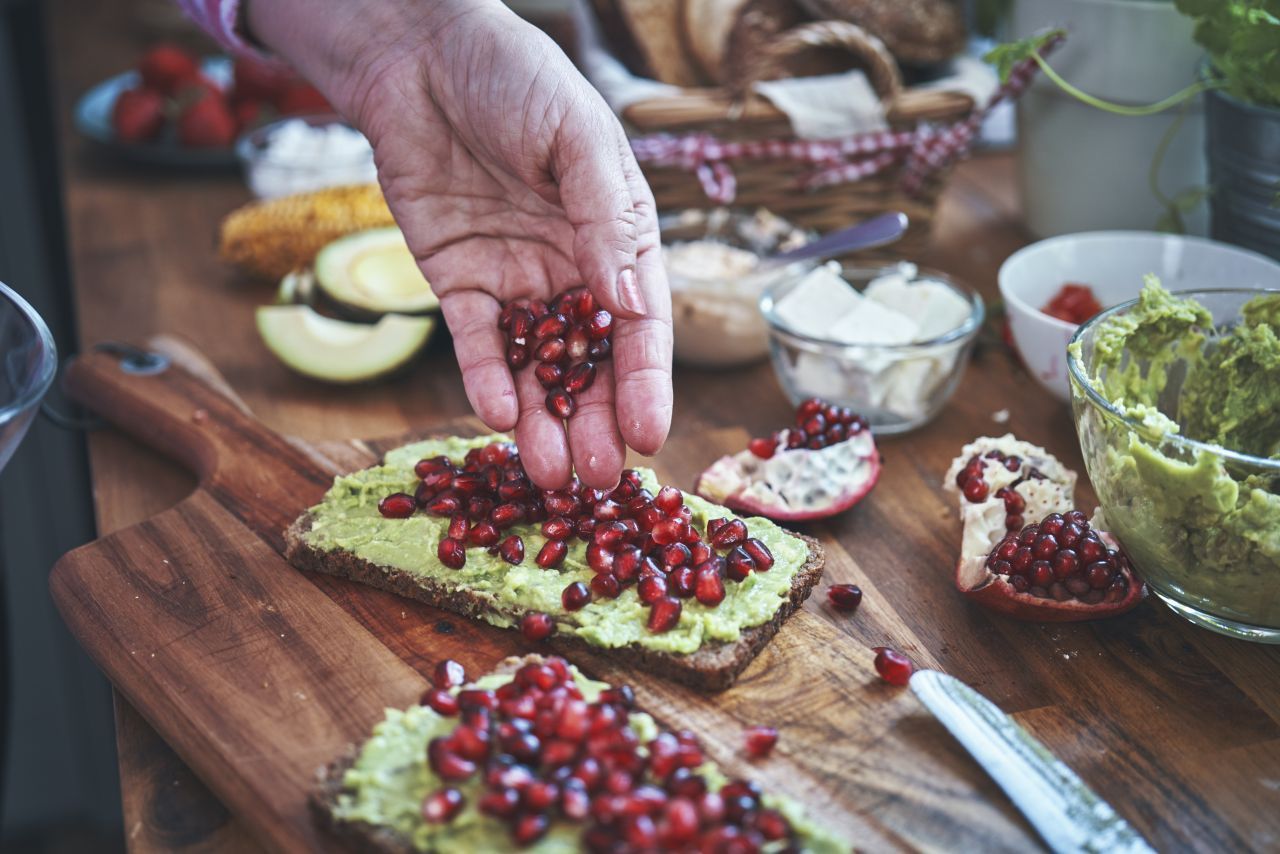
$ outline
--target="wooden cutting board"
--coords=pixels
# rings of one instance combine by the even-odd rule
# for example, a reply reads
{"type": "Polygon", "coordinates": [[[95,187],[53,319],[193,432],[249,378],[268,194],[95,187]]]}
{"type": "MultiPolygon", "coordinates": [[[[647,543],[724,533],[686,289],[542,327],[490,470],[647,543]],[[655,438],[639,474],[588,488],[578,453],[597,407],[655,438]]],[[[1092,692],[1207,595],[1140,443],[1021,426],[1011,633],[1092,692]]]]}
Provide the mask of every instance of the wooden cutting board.
{"type": "MultiPolygon", "coordinates": [[[[120,428],[193,469],[200,486],[177,507],[67,554],[52,571],[51,592],[70,629],[115,685],[239,819],[269,846],[281,850],[313,850],[333,845],[308,813],[307,794],[317,768],[366,735],[388,706],[408,706],[422,693],[435,661],[452,656],[477,675],[504,657],[532,649],[518,634],[466,621],[457,616],[345,581],[296,571],[281,558],[284,530],[304,509],[318,501],[336,474],[374,463],[398,441],[309,444],[275,434],[251,417],[204,359],[170,338],[148,345],[172,358],[166,369],[142,375],[121,355],[97,351],[74,361],[65,380],[70,395],[120,428]]],[[[926,667],[936,663],[884,596],[879,596],[848,553],[827,539],[828,575],[860,582],[867,596],[857,614],[841,621],[822,618],[825,582],[728,692],[708,697],[585,655],[573,659],[591,676],[633,684],[642,704],[670,726],[694,728],[716,761],[805,803],[813,815],[864,849],[1024,850],[1038,844],[1035,835],[990,780],[906,690],[882,683],[871,668],[869,647],[889,642],[926,667]],[[761,722],[779,727],[781,740],[771,759],[750,764],[741,757],[744,728],[761,722]]],[[[709,441],[731,449],[731,438],[708,435],[699,447],[671,445],[654,463],[662,480],[687,484],[709,441]]],[[[481,430],[478,422],[440,424],[423,435],[481,430]]]]}

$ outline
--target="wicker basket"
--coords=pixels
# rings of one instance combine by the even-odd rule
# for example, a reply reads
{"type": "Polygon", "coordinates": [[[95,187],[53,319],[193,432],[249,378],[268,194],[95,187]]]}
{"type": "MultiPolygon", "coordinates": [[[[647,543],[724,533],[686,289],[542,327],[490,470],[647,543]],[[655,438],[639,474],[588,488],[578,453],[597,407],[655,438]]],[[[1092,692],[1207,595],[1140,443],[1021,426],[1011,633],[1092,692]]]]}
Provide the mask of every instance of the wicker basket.
{"type": "MultiPolygon", "coordinates": [[[[787,159],[744,158],[727,161],[737,180],[734,206],[750,208],[763,207],[801,227],[824,232],[850,225],[879,213],[898,209],[908,215],[911,225],[903,239],[883,250],[881,254],[910,258],[918,256],[926,247],[938,199],[950,170],[947,166],[927,176],[917,192],[909,195],[902,189],[902,163],[858,180],[805,190],[798,185],[814,165],[787,159]]],[[[678,96],[638,102],[623,111],[623,118],[637,135],[706,133],[725,141],[795,139],[786,116],[761,96],[753,96],[738,102],[721,89],[688,89],[678,96]]],[[[949,124],[965,120],[975,107],[970,96],[956,92],[905,89],[888,104],[887,117],[892,130],[912,130],[925,122],[949,124]]],[[[682,168],[641,165],[660,211],[716,207],[692,173],[682,168]]]]}

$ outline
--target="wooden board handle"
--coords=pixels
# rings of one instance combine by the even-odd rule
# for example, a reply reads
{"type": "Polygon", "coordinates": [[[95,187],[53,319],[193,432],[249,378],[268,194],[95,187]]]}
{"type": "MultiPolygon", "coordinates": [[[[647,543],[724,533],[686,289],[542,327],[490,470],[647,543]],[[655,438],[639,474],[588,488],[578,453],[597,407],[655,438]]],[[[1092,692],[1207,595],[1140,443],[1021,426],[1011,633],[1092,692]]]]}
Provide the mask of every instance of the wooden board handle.
{"type": "Polygon", "coordinates": [[[204,358],[175,340],[161,338],[142,349],[124,345],[102,345],[72,360],[63,382],[68,396],[149,446],[180,462],[195,474],[202,486],[252,529],[280,547],[283,531],[302,510],[319,500],[333,478],[299,448],[255,419],[229,391],[224,381],[204,358]]]}

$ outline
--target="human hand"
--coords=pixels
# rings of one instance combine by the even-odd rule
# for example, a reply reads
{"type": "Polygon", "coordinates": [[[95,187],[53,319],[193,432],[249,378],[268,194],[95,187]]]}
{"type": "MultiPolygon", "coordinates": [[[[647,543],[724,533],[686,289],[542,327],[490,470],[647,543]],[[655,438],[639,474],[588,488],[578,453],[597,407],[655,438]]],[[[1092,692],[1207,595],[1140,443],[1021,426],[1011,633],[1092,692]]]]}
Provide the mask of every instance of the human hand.
{"type": "Polygon", "coordinates": [[[563,485],[575,470],[584,483],[602,489],[616,484],[628,445],[643,454],[654,454],[664,443],[671,419],[671,309],[653,200],[622,129],[606,105],[550,39],[493,0],[250,0],[249,23],[254,35],[294,63],[373,144],[380,180],[388,203],[440,302],[454,340],[468,398],[479,417],[493,430],[514,430],[525,467],[533,481],[546,489],[563,485]],[[585,283],[614,318],[612,360],[601,363],[595,384],[577,397],[577,410],[567,425],[545,409],[545,392],[527,368],[513,377],[504,359],[505,340],[496,323],[502,303],[521,297],[545,298],[585,283]]]}

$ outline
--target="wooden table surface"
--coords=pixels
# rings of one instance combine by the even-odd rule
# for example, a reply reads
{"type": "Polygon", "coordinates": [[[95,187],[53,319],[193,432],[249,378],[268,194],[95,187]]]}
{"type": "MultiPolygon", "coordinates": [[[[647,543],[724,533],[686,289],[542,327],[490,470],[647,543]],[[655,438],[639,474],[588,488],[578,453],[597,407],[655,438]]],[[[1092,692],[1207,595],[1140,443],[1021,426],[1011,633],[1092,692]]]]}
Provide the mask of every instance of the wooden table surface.
{"type": "MultiPolygon", "coordinates": [[[[960,537],[950,500],[937,487],[947,460],[974,435],[1011,431],[1081,465],[1069,412],[1033,383],[1001,346],[980,349],[951,404],[934,423],[915,433],[881,441],[887,463],[881,483],[865,506],[819,529],[854,556],[862,573],[912,621],[915,634],[944,669],[976,686],[1045,741],[1161,850],[1274,850],[1280,847],[1280,648],[1245,644],[1190,627],[1154,601],[1121,620],[1056,627],[995,619],[961,601],[951,586],[949,559],[960,537]],[[994,423],[993,412],[1008,408],[1008,424],[994,423]]],[[[468,412],[453,356],[439,341],[411,372],[391,382],[340,391],[294,377],[273,361],[253,330],[252,309],[271,298],[271,288],[244,282],[216,260],[212,247],[218,219],[249,196],[238,175],[150,171],[116,162],[74,136],[68,119],[75,97],[99,79],[124,69],[169,20],[164,6],[120,0],[90,4],[61,0],[50,6],[70,246],[81,346],[104,340],[139,340],[155,332],[179,333],[202,349],[261,420],[278,430],[313,439],[395,435],[468,412]]],[[[117,698],[117,728],[126,836],[131,851],[252,850],[257,846],[127,703],[117,698]]],[[[959,167],[942,201],[934,247],[924,261],[976,286],[989,300],[995,297],[995,271],[1005,256],[1029,240],[1020,223],[1011,158],[988,154],[959,167]]],[[[183,498],[194,483],[187,473],[117,434],[106,430],[89,437],[98,529],[104,534],[142,520],[183,498]]],[[[677,369],[674,439],[689,439],[709,430],[743,428],[757,436],[783,422],[788,408],[767,364],[749,370],[719,373],[677,369]]]]}

